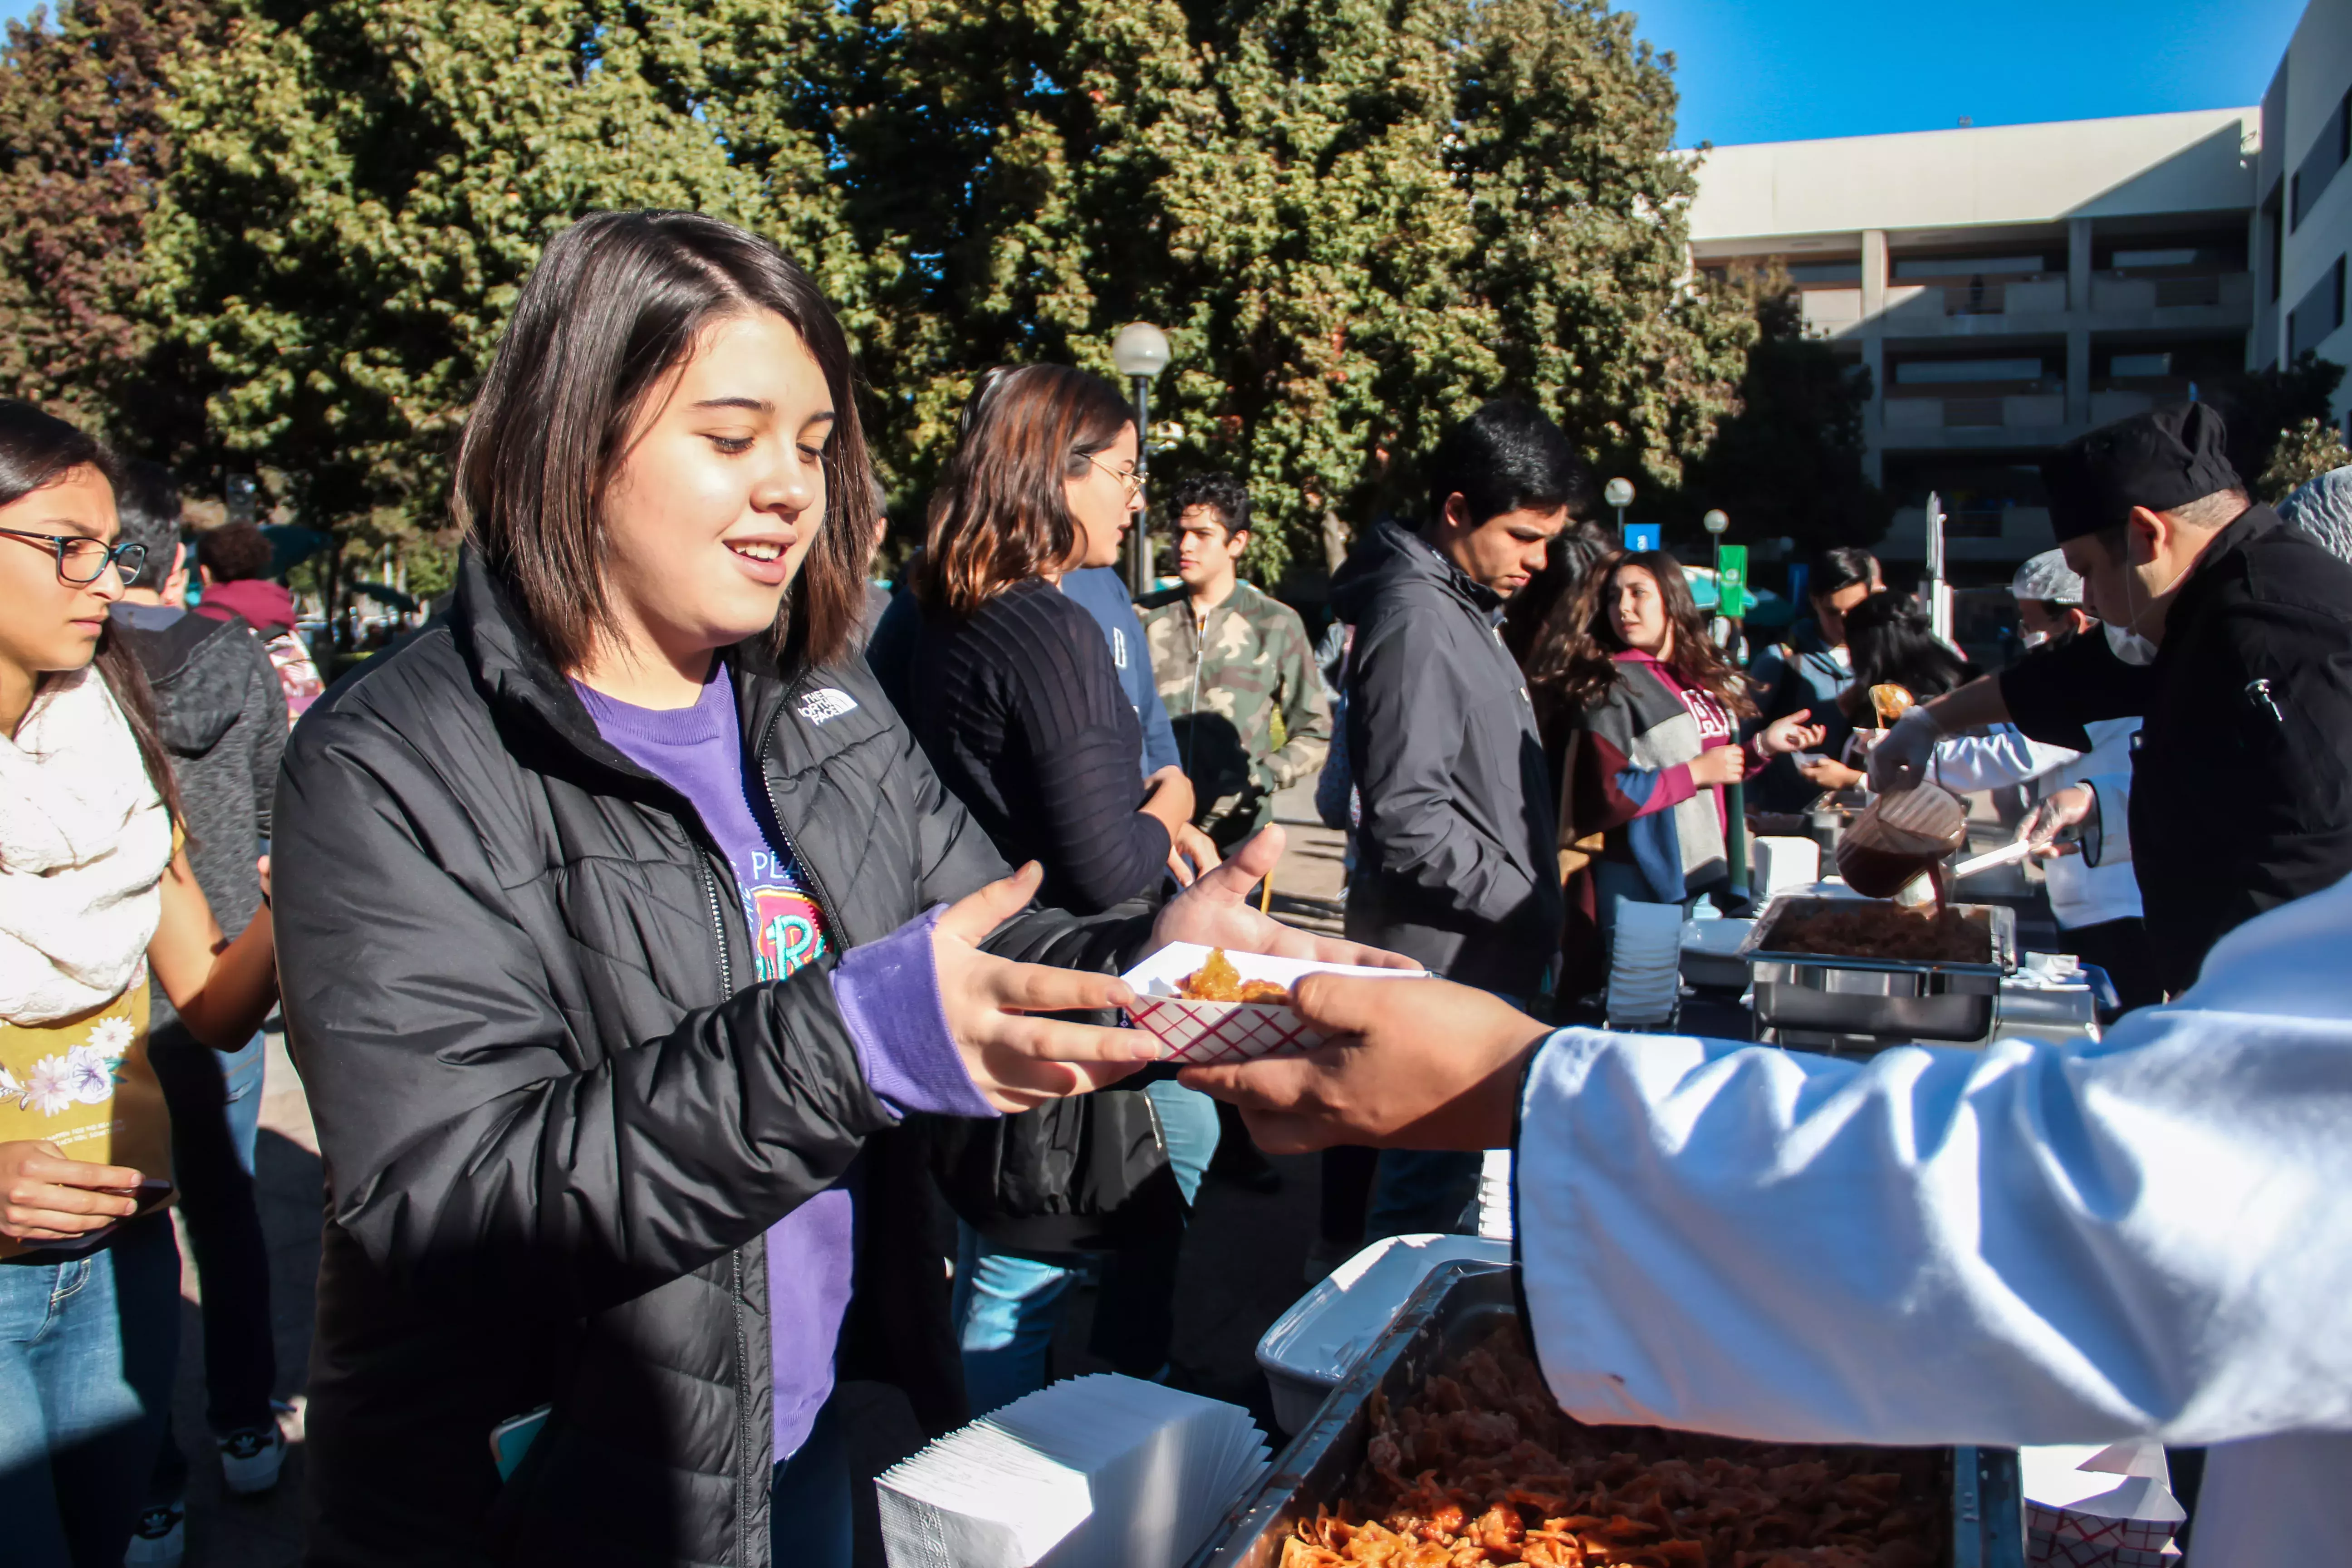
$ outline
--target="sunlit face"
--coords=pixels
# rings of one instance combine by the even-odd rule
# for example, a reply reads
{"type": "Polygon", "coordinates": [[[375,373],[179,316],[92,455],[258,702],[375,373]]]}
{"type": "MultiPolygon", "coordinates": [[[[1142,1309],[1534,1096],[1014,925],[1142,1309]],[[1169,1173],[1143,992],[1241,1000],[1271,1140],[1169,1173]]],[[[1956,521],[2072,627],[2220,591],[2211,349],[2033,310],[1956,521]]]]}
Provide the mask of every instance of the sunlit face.
{"type": "Polygon", "coordinates": [[[607,587],[625,631],[681,662],[767,631],[825,518],[826,489],[823,457],[838,418],[823,371],[792,324],[770,311],[714,321],[639,425],[601,509],[607,543],[607,587]]]}
{"type": "Polygon", "coordinates": [[[1458,494],[1448,498],[1439,547],[1466,575],[1506,598],[1517,593],[1545,563],[1547,546],[1569,522],[1566,506],[1545,509],[1522,508],[1502,512],[1474,527],[1467,524],[1463,498],[1458,494]]]}
{"type": "Polygon", "coordinates": [[[1188,588],[1196,590],[1227,582],[1234,576],[1239,558],[1247,545],[1248,534],[1229,534],[1216,510],[1204,504],[1188,508],[1179,520],[1177,538],[1177,574],[1188,588]]]}
{"type": "Polygon", "coordinates": [[[0,509],[0,528],[42,536],[32,539],[0,533],[0,658],[33,679],[45,674],[79,669],[91,662],[110,606],[123,596],[121,574],[111,563],[90,584],[66,582],[49,538],[81,537],[113,544],[120,531],[110,483],[94,468],[82,467],[0,509]]]}
{"type": "Polygon", "coordinates": [[[1078,476],[1066,479],[1066,501],[1079,535],[1080,566],[1097,567],[1117,564],[1126,533],[1144,503],[1141,484],[1136,472],[1139,451],[1136,429],[1130,422],[1106,448],[1092,455],[1078,476]]]}
{"type": "Polygon", "coordinates": [[[1855,583],[1825,595],[1812,595],[1811,599],[1822,634],[1830,647],[1843,647],[1846,639],[1843,616],[1877,589],[1874,583],[1855,583]]]}
{"type": "Polygon", "coordinates": [[[1630,564],[1620,566],[1613,575],[1609,607],[1610,626],[1627,647],[1662,658],[1670,658],[1673,634],[1659,584],[1654,574],[1645,568],[1630,564]]]}

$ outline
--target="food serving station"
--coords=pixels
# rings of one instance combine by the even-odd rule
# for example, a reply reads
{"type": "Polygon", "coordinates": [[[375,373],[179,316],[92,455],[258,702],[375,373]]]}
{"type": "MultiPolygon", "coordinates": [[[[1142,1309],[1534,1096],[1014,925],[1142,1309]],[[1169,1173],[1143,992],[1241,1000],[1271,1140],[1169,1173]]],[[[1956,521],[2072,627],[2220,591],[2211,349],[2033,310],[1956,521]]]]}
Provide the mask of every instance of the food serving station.
{"type": "Polygon", "coordinates": [[[1189,1568],[1335,1568],[1353,1563],[1904,1563],[1924,1568],[2023,1568],[2025,1531],[2017,1454],[1986,1447],[1894,1448],[1756,1443],[1648,1428],[1582,1426],[1552,1410],[1522,1338],[1511,1265],[1455,1258],[1433,1267],[1383,1332],[1190,1561],[1189,1568]],[[1457,1542],[1442,1557],[1415,1531],[1432,1522],[1457,1542]],[[1482,1545],[1460,1546],[1479,1506],[1482,1545]]]}

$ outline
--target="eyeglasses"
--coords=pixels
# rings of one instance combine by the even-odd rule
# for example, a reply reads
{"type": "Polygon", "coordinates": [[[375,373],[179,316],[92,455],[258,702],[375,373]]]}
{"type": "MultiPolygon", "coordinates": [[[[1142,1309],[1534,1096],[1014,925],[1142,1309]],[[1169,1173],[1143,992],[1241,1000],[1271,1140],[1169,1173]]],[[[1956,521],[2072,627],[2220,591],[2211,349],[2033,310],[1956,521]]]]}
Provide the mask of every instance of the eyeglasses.
{"type": "Polygon", "coordinates": [[[1089,453],[1087,460],[1119,482],[1128,497],[1131,499],[1141,494],[1144,482],[1143,476],[1131,470],[1124,471],[1112,468],[1089,453]]]}
{"type": "Polygon", "coordinates": [[[136,578],[144,566],[148,547],[139,542],[125,542],[110,546],[100,540],[84,535],[58,535],[1,528],[0,533],[47,545],[56,556],[60,580],[77,586],[95,583],[112,564],[126,584],[136,578]]]}

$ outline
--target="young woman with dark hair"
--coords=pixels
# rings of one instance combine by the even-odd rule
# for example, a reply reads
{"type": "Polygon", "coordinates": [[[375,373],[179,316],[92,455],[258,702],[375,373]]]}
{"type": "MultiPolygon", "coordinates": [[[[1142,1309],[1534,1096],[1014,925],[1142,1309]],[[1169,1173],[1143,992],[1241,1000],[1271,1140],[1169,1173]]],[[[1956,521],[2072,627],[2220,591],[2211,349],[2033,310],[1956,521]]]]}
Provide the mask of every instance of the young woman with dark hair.
{"type": "Polygon", "coordinates": [[[961,1419],[941,1257],[924,1248],[920,1152],[890,1131],[915,1111],[985,1119],[1112,1080],[1154,1053],[1139,1036],[1031,1014],[1111,1009],[1127,998],[1113,972],[1160,940],[1337,953],[1246,909],[1247,868],[1204,880],[1157,918],[1087,921],[1029,907],[1035,870],[1013,876],[938,781],[851,649],[876,505],[845,338],[816,287],[768,241],[698,214],[591,216],[557,236],[523,288],[459,443],[452,507],[467,535],[448,616],[367,668],[307,715],[289,747],[276,822],[289,1033],[317,1122],[329,1184],[307,1454],[312,1563],[845,1563],[849,1474],[826,1406],[836,1374],[897,1380],[934,1430],[961,1419]]]}
{"type": "Polygon", "coordinates": [[[1058,590],[1066,572],[1114,563],[1142,498],[1131,409],[1106,380],[1066,366],[1037,365],[991,371],[971,397],[959,443],[931,503],[927,543],[911,578],[924,616],[910,659],[906,718],[942,779],[1009,858],[1039,861],[1047,900],[1087,912],[1153,893],[1165,868],[1181,882],[1218,861],[1215,848],[1192,824],[1194,792],[1181,768],[1162,768],[1138,784],[1132,768],[1140,742],[1139,722],[1091,617],[1058,590]]]}
{"type": "Polygon", "coordinates": [[[218,930],[181,845],[179,802],[143,675],[108,615],[143,563],[143,546],[120,544],[110,456],[91,438],[29,405],[0,401],[0,1517],[12,1563],[108,1568],[122,1563],[162,1436],[179,1342],[179,1257],[162,1203],[171,1191],[170,1131],[162,1091],[147,1058],[150,973],[197,1040],[233,1050],[257,1029],[277,994],[268,908],[232,942],[218,930]]]}
{"type": "Polygon", "coordinates": [[[1894,684],[1906,688],[1919,703],[1960,687],[1977,673],[1965,658],[1935,634],[1931,616],[1915,595],[1883,592],[1868,597],[1844,615],[1844,626],[1854,672],[1853,682],[1838,700],[1849,722],[1860,728],[1880,728],[1868,694],[1873,685],[1894,684]]]}
{"type": "Polygon", "coordinates": [[[1723,789],[1769,758],[1820,741],[1802,710],[1769,725],[1744,748],[1738,739],[1738,721],[1756,712],[1739,674],[1709,638],[1679,563],[1663,552],[1604,554],[1536,642],[1529,675],[1542,721],[1567,731],[1561,741],[1560,861],[1569,906],[1562,996],[1582,995],[1605,978],[1606,943],[1618,900],[1687,905],[1727,879],[1723,789]]]}

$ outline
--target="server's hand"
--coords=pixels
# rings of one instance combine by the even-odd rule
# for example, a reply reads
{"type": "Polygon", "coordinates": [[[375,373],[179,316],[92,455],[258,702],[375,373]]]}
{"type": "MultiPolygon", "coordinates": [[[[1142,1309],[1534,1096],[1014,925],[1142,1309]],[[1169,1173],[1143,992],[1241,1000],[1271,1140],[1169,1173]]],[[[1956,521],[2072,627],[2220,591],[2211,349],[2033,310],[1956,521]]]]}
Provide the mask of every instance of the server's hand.
{"type": "Polygon", "coordinates": [[[2097,812],[2097,792],[2088,784],[2078,784],[2061,790],[2038,803],[2021,824],[2015,838],[2031,843],[2032,858],[2046,860],[2081,852],[2082,845],[2071,836],[2097,812]]]}
{"type": "Polygon", "coordinates": [[[1913,707],[1869,750],[1868,773],[1872,789],[1881,792],[1912,789],[1927,781],[1937,742],[1943,737],[1940,725],[1926,707],[1913,707]]]}
{"type": "Polygon", "coordinates": [[[1310,973],[1293,987],[1294,1010],[1335,1036],[1328,1044],[1304,1056],[1181,1070],[1181,1082],[1237,1106],[1255,1142],[1271,1152],[1301,1152],[1340,1144],[1413,1149],[1475,1150],[1507,1146],[1511,1142],[1521,1065],[1549,1028],[1488,993],[1432,978],[1382,979],[1310,973]]]}

